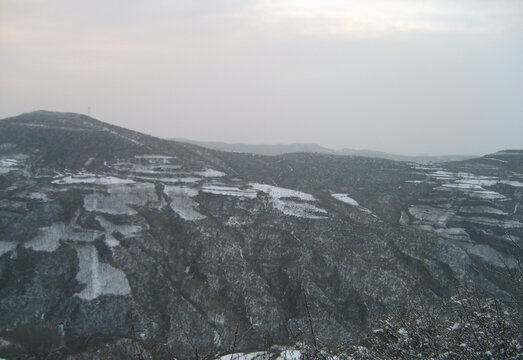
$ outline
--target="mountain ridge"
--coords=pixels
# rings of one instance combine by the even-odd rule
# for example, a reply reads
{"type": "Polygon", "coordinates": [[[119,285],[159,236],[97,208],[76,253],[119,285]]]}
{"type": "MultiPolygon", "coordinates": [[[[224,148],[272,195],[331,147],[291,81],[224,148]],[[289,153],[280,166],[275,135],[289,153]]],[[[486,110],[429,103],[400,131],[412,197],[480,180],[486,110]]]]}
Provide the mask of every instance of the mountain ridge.
{"type": "Polygon", "coordinates": [[[363,149],[358,150],[345,148],[340,150],[336,150],[312,143],[271,144],[257,144],[231,143],[208,141],[199,141],[182,138],[173,138],[174,141],[185,142],[216,150],[231,152],[250,153],[262,155],[280,155],[299,152],[307,152],[325,154],[371,157],[400,161],[408,161],[422,163],[435,163],[465,160],[479,157],[472,155],[405,155],[393,154],[379,151],[363,149]]]}

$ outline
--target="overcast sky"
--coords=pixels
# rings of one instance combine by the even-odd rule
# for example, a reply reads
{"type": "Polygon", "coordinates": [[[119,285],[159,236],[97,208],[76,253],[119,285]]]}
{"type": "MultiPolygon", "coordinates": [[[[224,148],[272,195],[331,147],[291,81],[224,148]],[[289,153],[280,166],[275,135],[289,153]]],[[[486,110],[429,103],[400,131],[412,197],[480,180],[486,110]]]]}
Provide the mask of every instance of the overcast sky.
{"type": "Polygon", "coordinates": [[[523,0],[437,0],[369,0],[361,1],[339,0],[148,0],[0,0],[0,118],[40,109],[86,113],[89,105],[94,118],[164,138],[181,137],[197,140],[254,143],[316,143],[333,148],[370,149],[405,154],[483,154],[507,148],[523,148],[523,0]]]}

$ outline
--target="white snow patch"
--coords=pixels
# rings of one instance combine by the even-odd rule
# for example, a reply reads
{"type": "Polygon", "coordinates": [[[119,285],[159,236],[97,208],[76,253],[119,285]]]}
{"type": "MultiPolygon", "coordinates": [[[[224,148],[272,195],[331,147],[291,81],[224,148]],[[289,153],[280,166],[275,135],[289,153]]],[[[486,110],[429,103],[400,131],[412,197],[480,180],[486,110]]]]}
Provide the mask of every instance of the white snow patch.
{"type": "Polygon", "coordinates": [[[460,172],[454,173],[440,170],[428,175],[440,180],[451,180],[453,181],[442,185],[448,187],[454,187],[460,189],[481,189],[481,186],[493,186],[499,182],[499,178],[477,175],[469,173],[464,172],[460,172]]]}
{"type": "Polygon", "coordinates": [[[17,243],[16,242],[8,241],[0,241],[0,256],[15,249],[17,245],[17,243]]]}
{"type": "Polygon", "coordinates": [[[278,360],[300,360],[302,357],[302,355],[300,351],[298,350],[283,350],[280,355],[277,359],[278,360]]]}
{"type": "Polygon", "coordinates": [[[164,163],[168,163],[171,159],[176,159],[172,156],[160,155],[136,155],[135,158],[139,159],[158,160],[164,163]]]}
{"type": "Polygon", "coordinates": [[[282,212],[286,215],[297,217],[313,219],[325,219],[325,216],[321,216],[318,214],[327,214],[326,210],[319,208],[311,204],[295,202],[296,201],[277,199],[272,199],[272,204],[274,208],[282,212]]]}
{"type": "Polygon", "coordinates": [[[518,228],[523,226],[521,222],[514,220],[503,220],[491,218],[479,217],[472,217],[466,218],[456,217],[456,218],[483,225],[492,226],[497,226],[505,228],[518,228]]]}
{"type": "Polygon", "coordinates": [[[153,170],[148,166],[135,166],[130,169],[126,170],[121,168],[116,170],[121,170],[128,171],[138,176],[142,174],[147,175],[166,175],[171,174],[179,170],[180,166],[178,165],[162,165],[161,167],[155,166],[153,170]]]}
{"type": "Polygon", "coordinates": [[[473,199],[490,200],[499,200],[506,199],[505,196],[497,192],[483,189],[481,186],[470,184],[447,183],[435,188],[435,190],[444,191],[451,191],[456,190],[460,191],[464,193],[468,196],[473,199]]]}
{"type": "Polygon", "coordinates": [[[84,173],[84,174],[71,175],[52,181],[53,184],[85,184],[108,185],[112,185],[131,184],[135,181],[128,179],[124,179],[112,176],[100,176],[93,174],[84,173]]]}
{"type": "Polygon", "coordinates": [[[199,220],[206,217],[195,210],[198,204],[190,198],[197,195],[198,191],[195,189],[185,187],[167,186],[164,188],[164,192],[171,200],[169,205],[173,211],[177,213],[181,217],[186,220],[190,221],[199,220]]]}
{"type": "Polygon", "coordinates": [[[327,214],[326,210],[317,207],[311,204],[290,200],[292,199],[304,201],[316,201],[316,199],[310,194],[291,189],[283,188],[266,184],[256,183],[251,183],[249,184],[254,190],[254,192],[259,191],[270,195],[272,207],[282,212],[286,215],[312,219],[322,219],[327,218],[320,215],[327,214]]]}
{"type": "Polygon", "coordinates": [[[438,170],[432,167],[428,166],[417,165],[417,164],[411,167],[415,168],[413,169],[422,170],[431,170],[429,171],[438,170]]]}
{"type": "Polygon", "coordinates": [[[126,161],[120,161],[113,164],[112,168],[119,171],[126,171],[130,172],[134,174],[160,174],[173,173],[179,170],[181,166],[177,164],[171,164],[168,160],[164,159],[148,159],[146,160],[140,159],[140,163],[136,163],[136,160],[126,161]]]}
{"type": "Polygon", "coordinates": [[[217,359],[216,360],[260,360],[265,358],[266,352],[254,352],[250,353],[237,353],[224,355],[217,359]]]}
{"type": "Polygon", "coordinates": [[[363,211],[369,214],[372,214],[372,211],[362,206],[355,200],[348,195],[350,194],[331,194],[331,196],[337,200],[338,200],[352,206],[355,206],[362,211],[363,211]]]}
{"type": "Polygon", "coordinates": [[[139,180],[151,182],[157,182],[157,181],[162,183],[171,184],[185,183],[194,184],[198,183],[202,180],[201,178],[193,177],[154,177],[142,176],[134,175],[135,180],[139,180]]]}
{"type": "Polygon", "coordinates": [[[257,197],[257,192],[252,189],[242,189],[235,187],[215,185],[208,185],[203,187],[202,187],[201,191],[207,193],[229,196],[242,197],[253,199],[257,197]]]}
{"type": "Polygon", "coordinates": [[[141,232],[142,228],[137,225],[126,224],[118,225],[111,222],[107,220],[102,216],[96,216],[96,219],[99,223],[104,229],[106,234],[109,235],[114,232],[118,232],[127,237],[135,235],[141,232]]]}
{"type": "Polygon", "coordinates": [[[433,224],[438,225],[438,227],[444,227],[450,218],[455,215],[454,211],[446,209],[438,208],[426,205],[414,205],[409,208],[409,213],[415,218],[423,222],[427,222],[433,224]]]}
{"type": "Polygon", "coordinates": [[[503,211],[496,208],[485,206],[464,206],[460,207],[459,211],[465,213],[479,213],[492,214],[503,215],[507,215],[507,213],[503,211]]]}
{"type": "Polygon", "coordinates": [[[472,173],[464,172],[457,172],[456,175],[458,178],[466,180],[495,180],[498,178],[490,176],[477,175],[472,173]]]}
{"type": "Polygon", "coordinates": [[[499,179],[487,178],[479,178],[473,179],[475,178],[472,178],[468,179],[461,179],[455,182],[458,184],[460,184],[483,187],[481,186],[487,186],[487,187],[496,185],[499,181],[499,179]]]}
{"type": "Polygon", "coordinates": [[[30,248],[36,251],[40,251],[53,252],[58,248],[60,244],[60,240],[65,232],[65,225],[62,223],[55,223],[48,227],[39,228],[37,235],[32,239],[24,243],[23,246],[26,248],[30,248]]]}
{"type": "Polygon", "coordinates": [[[286,198],[297,198],[304,201],[315,201],[315,198],[310,194],[295,190],[273,186],[271,185],[256,183],[250,183],[249,185],[256,190],[266,193],[270,196],[277,199],[286,198]]]}
{"type": "Polygon", "coordinates": [[[5,159],[0,159],[0,166],[10,167],[12,166],[16,166],[18,164],[18,160],[14,159],[4,158],[5,159]]]}
{"type": "Polygon", "coordinates": [[[439,228],[434,231],[438,234],[445,237],[463,239],[467,239],[469,238],[468,234],[464,228],[439,228]]]}
{"type": "Polygon", "coordinates": [[[473,184],[467,183],[445,183],[447,184],[443,184],[442,187],[457,189],[470,190],[483,190],[483,188],[481,186],[473,184]]]}
{"type": "MultiPolygon", "coordinates": [[[[176,178],[176,182],[185,183],[197,183],[201,181],[201,179],[196,177],[179,177],[181,178],[176,178]]],[[[169,181],[168,179],[167,181],[169,181]]]]}
{"type": "Polygon", "coordinates": [[[83,229],[76,229],[73,227],[60,222],[56,222],[51,225],[52,226],[39,228],[35,237],[23,244],[24,248],[30,248],[36,251],[54,252],[60,245],[60,241],[89,242],[94,242],[96,238],[103,234],[101,232],[83,229]]]}
{"type": "Polygon", "coordinates": [[[90,157],[85,163],[84,166],[88,166],[92,164],[92,163],[95,159],[94,157],[90,157]]]}
{"type": "Polygon", "coordinates": [[[248,217],[249,218],[244,218],[236,216],[230,216],[224,225],[231,227],[235,227],[247,225],[251,225],[254,221],[252,218],[248,217]]]}
{"type": "Polygon", "coordinates": [[[32,192],[27,195],[27,198],[35,200],[40,200],[44,202],[50,201],[47,195],[47,194],[39,192],[32,192]]]}
{"type": "Polygon", "coordinates": [[[523,187],[523,183],[518,181],[513,181],[503,180],[499,182],[505,184],[515,187],[523,187]]]}
{"type": "Polygon", "coordinates": [[[407,225],[409,222],[409,218],[406,212],[404,211],[402,211],[400,217],[400,221],[399,219],[400,224],[405,225],[407,225]]]}
{"type": "Polygon", "coordinates": [[[332,194],[332,198],[333,197],[340,201],[348,204],[354,206],[358,207],[360,206],[358,202],[352,198],[347,194],[344,194],[338,193],[336,194],[332,194]]]}
{"type": "Polygon", "coordinates": [[[132,225],[116,225],[108,221],[101,216],[97,216],[97,220],[104,229],[104,231],[93,230],[89,230],[81,228],[77,228],[73,225],[67,225],[61,222],[57,222],[48,227],[39,228],[36,236],[23,244],[24,248],[30,248],[36,251],[54,252],[60,245],[60,241],[64,241],[82,243],[92,243],[98,238],[104,235],[106,244],[110,247],[114,247],[120,244],[118,240],[111,234],[116,231],[127,237],[132,236],[138,233],[142,230],[140,226],[132,225]]]}
{"type": "Polygon", "coordinates": [[[429,175],[440,180],[450,180],[450,182],[445,183],[435,189],[438,190],[456,190],[464,192],[470,197],[475,199],[490,200],[499,200],[506,199],[506,197],[494,191],[484,189],[483,187],[489,187],[501,183],[516,187],[523,187],[523,183],[518,181],[501,180],[496,177],[491,177],[462,172],[454,173],[439,170],[429,175]]]}
{"type": "Polygon", "coordinates": [[[476,199],[491,200],[497,200],[506,199],[506,197],[498,192],[486,190],[482,190],[484,191],[476,191],[469,193],[469,197],[476,199]]]}
{"type": "Polygon", "coordinates": [[[460,327],[461,329],[461,324],[457,322],[454,325],[449,328],[449,330],[454,331],[459,329],[460,327]]]}
{"type": "Polygon", "coordinates": [[[79,269],[76,278],[79,282],[86,284],[86,288],[74,295],[86,300],[92,300],[101,295],[126,295],[130,293],[130,287],[127,279],[124,273],[119,269],[115,268],[108,264],[99,262],[97,251],[95,247],[90,245],[79,245],[75,247],[79,261],[79,269]]]}
{"type": "Polygon", "coordinates": [[[438,170],[428,175],[430,176],[440,180],[451,180],[455,178],[456,177],[455,173],[450,172],[442,170],[438,170]]]}
{"type": "Polygon", "coordinates": [[[98,192],[90,194],[84,197],[84,206],[86,210],[99,213],[104,213],[116,215],[120,214],[125,215],[135,215],[136,211],[130,206],[135,205],[142,206],[149,202],[157,202],[158,198],[156,193],[154,184],[148,183],[137,183],[129,186],[117,186],[108,188],[108,194],[98,192]]]}
{"type": "Polygon", "coordinates": [[[489,160],[496,161],[504,163],[507,163],[508,161],[495,158],[486,157],[483,159],[489,160]]]}
{"type": "Polygon", "coordinates": [[[164,191],[169,197],[174,196],[182,196],[193,197],[197,196],[199,192],[198,189],[193,188],[184,186],[172,186],[168,185],[164,187],[164,191]]]}
{"type": "Polygon", "coordinates": [[[217,177],[221,177],[226,176],[226,174],[220,171],[214,169],[210,169],[210,168],[203,171],[196,172],[193,174],[198,175],[207,178],[217,177]]]}
{"type": "Polygon", "coordinates": [[[215,330],[214,331],[213,343],[218,347],[220,347],[222,343],[222,339],[219,333],[215,330]]]}
{"type": "Polygon", "coordinates": [[[116,247],[120,245],[120,241],[115,238],[111,235],[106,235],[105,241],[106,245],[110,247],[111,248],[116,247]]]}
{"type": "Polygon", "coordinates": [[[19,163],[19,161],[15,159],[5,158],[1,159],[0,160],[0,174],[6,174],[15,168],[18,167],[19,163]]]}

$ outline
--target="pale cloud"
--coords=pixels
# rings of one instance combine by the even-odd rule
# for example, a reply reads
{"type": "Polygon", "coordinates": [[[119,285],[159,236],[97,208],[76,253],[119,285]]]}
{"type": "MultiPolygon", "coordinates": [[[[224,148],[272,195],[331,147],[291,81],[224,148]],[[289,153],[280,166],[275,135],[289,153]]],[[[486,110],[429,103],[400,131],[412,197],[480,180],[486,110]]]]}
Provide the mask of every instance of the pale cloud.
{"type": "Polygon", "coordinates": [[[243,11],[226,14],[231,18],[242,19],[254,29],[268,32],[273,35],[280,36],[296,35],[328,37],[333,36],[365,37],[387,36],[395,32],[439,32],[478,33],[501,32],[512,26],[517,26],[521,20],[522,8],[519,4],[510,1],[506,2],[404,1],[338,1],[334,0],[314,1],[292,1],[285,0],[277,2],[269,1],[260,1],[243,11]]]}
{"type": "Polygon", "coordinates": [[[244,19],[249,25],[251,31],[263,32],[277,37],[294,36],[339,37],[369,37],[388,36],[396,32],[473,32],[473,29],[454,27],[434,23],[418,22],[398,22],[372,19],[355,16],[350,13],[332,12],[317,13],[313,12],[286,12],[288,13],[252,14],[228,14],[231,18],[244,19]]]}

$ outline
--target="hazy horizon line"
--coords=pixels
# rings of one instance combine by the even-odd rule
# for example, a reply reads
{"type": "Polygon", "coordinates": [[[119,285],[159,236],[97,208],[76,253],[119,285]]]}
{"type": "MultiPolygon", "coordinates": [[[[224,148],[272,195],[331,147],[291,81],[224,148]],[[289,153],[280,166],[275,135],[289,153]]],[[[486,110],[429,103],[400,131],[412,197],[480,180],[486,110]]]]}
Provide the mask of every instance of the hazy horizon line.
{"type": "Polygon", "coordinates": [[[450,157],[454,156],[465,157],[479,157],[505,150],[515,150],[509,147],[500,149],[493,152],[483,153],[407,153],[378,149],[345,146],[341,147],[332,146],[317,142],[301,141],[277,142],[273,143],[267,142],[230,141],[215,139],[197,139],[184,136],[161,136],[138,129],[129,126],[107,121],[100,118],[95,115],[80,112],[55,110],[37,109],[3,117],[0,121],[19,116],[39,112],[44,112],[68,114],[82,115],[104,123],[158,138],[173,141],[204,144],[217,143],[225,145],[236,146],[287,146],[300,145],[317,146],[329,151],[339,152],[344,150],[362,152],[366,151],[406,157],[450,157]]]}

